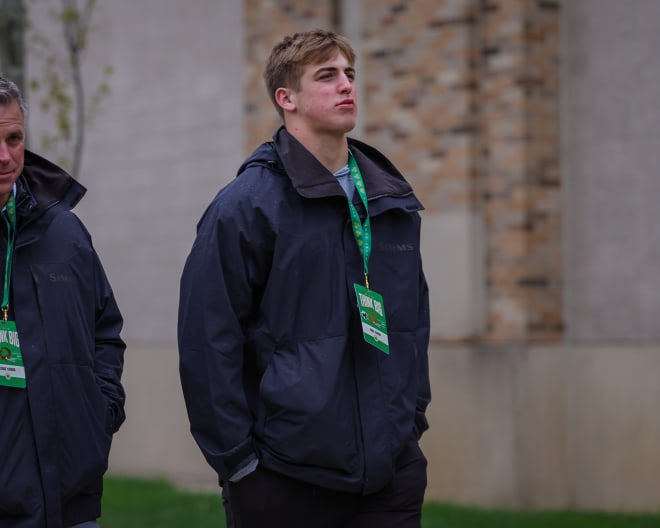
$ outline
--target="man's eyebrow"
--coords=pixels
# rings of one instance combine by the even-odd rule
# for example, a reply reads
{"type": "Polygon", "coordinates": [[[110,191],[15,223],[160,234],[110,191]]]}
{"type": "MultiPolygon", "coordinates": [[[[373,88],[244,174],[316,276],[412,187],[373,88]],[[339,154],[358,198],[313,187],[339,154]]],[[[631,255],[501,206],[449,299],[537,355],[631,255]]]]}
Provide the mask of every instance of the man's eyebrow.
{"type": "Polygon", "coordinates": [[[318,75],[319,73],[332,72],[343,71],[353,73],[356,71],[354,67],[350,66],[347,67],[342,69],[335,66],[324,66],[315,71],[315,75],[318,75]]]}

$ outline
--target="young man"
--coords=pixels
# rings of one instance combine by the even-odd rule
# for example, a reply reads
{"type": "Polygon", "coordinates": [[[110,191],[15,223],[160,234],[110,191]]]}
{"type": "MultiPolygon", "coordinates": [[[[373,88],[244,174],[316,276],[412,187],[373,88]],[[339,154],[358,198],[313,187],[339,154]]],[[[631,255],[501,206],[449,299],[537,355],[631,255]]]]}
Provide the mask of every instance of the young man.
{"type": "Polygon", "coordinates": [[[100,516],[103,475],[106,469],[112,436],[124,419],[124,392],[120,380],[125,346],[120,336],[122,318],[88,232],[71,210],[85,193],[84,187],[58,167],[25,149],[25,122],[27,107],[15,83],[0,77],[0,207],[2,214],[0,242],[2,298],[0,322],[0,461],[0,528],[99,528],[96,519],[100,516]]]}
{"type": "Polygon", "coordinates": [[[430,398],[427,358],[429,331],[428,293],[420,258],[420,203],[396,167],[374,148],[345,136],[356,123],[355,54],[345,39],[331,32],[316,30],[284,38],[271,52],[264,73],[267,89],[284,122],[271,141],[260,146],[241,166],[238,177],[218,193],[199,223],[197,237],[182,274],[179,315],[180,373],[193,435],[211,467],[218,473],[226,500],[228,523],[238,528],[259,527],[406,528],[421,527],[421,509],[426,483],[426,461],[417,442],[428,425],[424,413],[430,398]]]}

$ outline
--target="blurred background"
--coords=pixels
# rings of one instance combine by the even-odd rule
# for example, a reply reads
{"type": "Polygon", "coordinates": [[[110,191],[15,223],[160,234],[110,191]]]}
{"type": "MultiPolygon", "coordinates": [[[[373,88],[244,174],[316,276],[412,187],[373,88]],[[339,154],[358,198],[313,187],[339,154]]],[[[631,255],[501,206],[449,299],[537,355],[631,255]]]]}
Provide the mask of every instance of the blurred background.
{"type": "Polygon", "coordinates": [[[201,214],[219,188],[231,180],[244,157],[257,145],[269,139],[279,123],[260,76],[271,47],[286,34],[316,27],[335,29],[349,38],[358,55],[359,123],[353,134],[385,152],[409,179],[426,208],[423,214],[423,257],[431,290],[432,340],[430,351],[433,396],[423,445],[429,461],[428,499],[491,507],[657,511],[660,507],[660,182],[659,32],[660,2],[655,0],[188,0],[0,0],[0,72],[22,85],[31,107],[28,126],[30,148],[67,166],[89,191],[76,210],[90,229],[125,318],[127,419],[114,441],[109,473],[164,477],[182,486],[215,486],[216,480],[190,435],[178,377],[176,330],[179,277],[201,214]]]}

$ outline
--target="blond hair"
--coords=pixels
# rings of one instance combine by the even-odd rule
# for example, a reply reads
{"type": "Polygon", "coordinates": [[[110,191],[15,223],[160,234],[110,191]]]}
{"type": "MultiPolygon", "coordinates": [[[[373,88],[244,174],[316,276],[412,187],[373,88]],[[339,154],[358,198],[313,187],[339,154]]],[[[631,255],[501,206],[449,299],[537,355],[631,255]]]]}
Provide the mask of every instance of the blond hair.
{"type": "Polygon", "coordinates": [[[311,64],[316,64],[333,58],[338,52],[344,55],[352,67],[356,58],[355,53],[346,38],[331,31],[316,29],[305,32],[299,32],[283,38],[279,43],[274,46],[266,63],[263,75],[268,93],[279,115],[283,118],[283,110],[277,103],[275,96],[276,89],[283,87],[295,90],[300,90],[300,81],[305,67],[311,64]]]}

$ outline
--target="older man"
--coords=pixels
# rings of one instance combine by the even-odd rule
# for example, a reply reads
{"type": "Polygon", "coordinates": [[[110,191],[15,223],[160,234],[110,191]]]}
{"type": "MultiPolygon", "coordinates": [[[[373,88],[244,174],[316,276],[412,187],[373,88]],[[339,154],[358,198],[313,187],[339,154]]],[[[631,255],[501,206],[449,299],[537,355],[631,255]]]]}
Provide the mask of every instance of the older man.
{"type": "Polygon", "coordinates": [[[0,454],[0,528],[36,528],[97,527],[96,519],[100,516],[102,482],[113,434],[124,420],[124,391],[120,382],[125,345],[120,336],[123,321],[109,284],[87,230],[71,210],[84,195],[86,189],[62,169],[25,149],[25,121],[27,106],[16,84],[0,77],[0,204],[2,215],[0,242],[2,297],[0,324],[0,454]]]}

